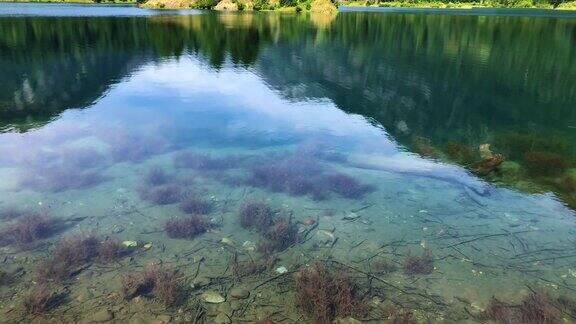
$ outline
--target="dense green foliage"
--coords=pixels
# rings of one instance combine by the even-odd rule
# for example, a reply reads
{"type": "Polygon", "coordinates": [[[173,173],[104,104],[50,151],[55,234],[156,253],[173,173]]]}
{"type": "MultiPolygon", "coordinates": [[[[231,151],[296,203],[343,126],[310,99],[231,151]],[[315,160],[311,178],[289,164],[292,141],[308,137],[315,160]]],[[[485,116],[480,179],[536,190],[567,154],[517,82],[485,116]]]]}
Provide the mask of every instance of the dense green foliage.
{"type": "Polygon", "coordinates": [[[572,8],[575,6],[576,2],[573,0],[363,0],[361,1],[344,1],[344,3],[352,5],[390,7],[490,7],[519,8],[555,8],[565,6],[572,8]]]}

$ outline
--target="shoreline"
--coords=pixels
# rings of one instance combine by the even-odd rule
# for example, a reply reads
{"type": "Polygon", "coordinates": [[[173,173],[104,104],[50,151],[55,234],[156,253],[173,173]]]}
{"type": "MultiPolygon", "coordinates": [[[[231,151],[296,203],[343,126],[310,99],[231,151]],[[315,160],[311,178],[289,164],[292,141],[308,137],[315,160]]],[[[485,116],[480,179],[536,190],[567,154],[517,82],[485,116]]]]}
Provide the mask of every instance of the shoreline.
{"type": "MultiPolygon", "coordinates": [[[[509,9],[520,10],[548,10],[556,12],[561,11],[576,11],[576,1],[562,4],[556,7],[550,5],[530,6],[515,5],[509,6],[487,6],[480,3],[471,3],[449,2],[437,1],[418,3],[413,3],[397,1],[367,5],[367,2],[351,2],[338,5],[338,12],[381,12],[400,12],[417,10],[439,10],[443,13],[447,10],[454,12],[462,11],[462,13],[468,13],[472,10],[504,10],[509,9]]],[[[144,9],[196,9],[192,7],[171,8],[173,7],[147,7],[144,2],[139,4],[137,0],[128,0],[124,1],[116,0],[103,0],[99,2],[88,0],[0,0],[0,3],[31,3],[36,4],[40,3],[98,5],[129,5],[144,9]]],[[[237,11],[252,11],[275,12],[291,12],[298,13],[297,6],[292,7],[280,7],[272,9],[270,8],[258,10],[234,10],[237,11]]],[[[527,13],[523,11],[521,14],[527,13]]],[[[210,9],[216,11],[220,10],[210,9]]],[[[507,12],[509,14],[514,12],[507,12]]]]}

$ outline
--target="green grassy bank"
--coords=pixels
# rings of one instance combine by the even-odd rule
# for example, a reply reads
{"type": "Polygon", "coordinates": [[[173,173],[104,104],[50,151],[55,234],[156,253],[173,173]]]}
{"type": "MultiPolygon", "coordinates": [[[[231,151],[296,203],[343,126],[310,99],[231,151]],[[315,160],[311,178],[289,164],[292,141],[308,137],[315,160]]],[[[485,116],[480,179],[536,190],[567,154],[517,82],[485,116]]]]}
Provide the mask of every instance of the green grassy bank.
{"type": "Polygon", "coordinates": [[[352,1],[343,3],[349,6],[389,7],[427,8],[528,8],[551,9],[563,9],[572,10],[576,9],[576,1],[572,0],[568,1],[560,0],[492,0],[470,1],[456,1],[416,0],[393,0],[389,1],[371,0],[365,0],[361,1],[352,1]]]}

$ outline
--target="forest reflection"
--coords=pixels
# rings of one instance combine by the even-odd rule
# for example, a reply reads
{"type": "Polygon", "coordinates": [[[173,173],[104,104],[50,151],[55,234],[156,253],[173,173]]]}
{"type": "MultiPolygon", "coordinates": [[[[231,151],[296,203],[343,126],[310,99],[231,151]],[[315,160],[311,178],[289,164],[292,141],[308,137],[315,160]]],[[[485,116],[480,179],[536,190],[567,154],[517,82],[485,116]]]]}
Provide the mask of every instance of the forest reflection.
{"type": "Polygon", "coordinates": [[[573,129],[576,125],[576,89],[571,81],[576,79],[576,24],[574,20],[558,18],[364,13],[347,12],[330,18],[262,13],[135,17],[63,18],[44,17],[4,18],[0,21],[0,64],[4,67],[0,79],[0,129],[10,132],[21,132],[40,127],[56,118],[65,110],[89,107],[106,93],[109,88],[145,64],[191,56],[199,58],[214,70],[233,68],[253,71],[287,100],[329,99],[343,111],[364,116],[385,130],[408,149],[430,158],[458,163],[474,172],[483,157],[479,145],[489,144],[490,152],[504,155],[504,162],[481,175],[489,180],[531,192],[554,191],[571,207],[576,206],[576,179],[572,175],[575,153],[573,129]]]}

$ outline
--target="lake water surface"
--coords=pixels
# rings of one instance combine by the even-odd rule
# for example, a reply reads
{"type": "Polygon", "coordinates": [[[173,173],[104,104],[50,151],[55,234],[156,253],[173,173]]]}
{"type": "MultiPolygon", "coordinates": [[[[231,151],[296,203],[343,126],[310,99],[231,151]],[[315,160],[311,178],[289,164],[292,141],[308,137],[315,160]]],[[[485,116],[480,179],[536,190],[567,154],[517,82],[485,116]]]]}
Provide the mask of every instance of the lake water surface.
{"type": "Polygon", "coordinates": [[[504,317],[521,323],[547,313],[549,322],[573,321],[576,313],[576,126],[576,18],[570,13],[531,11],[522,16],[505,11],[470,11],[466,16],[445,11],[341,12],[335,17],[262,13],[220,14],[198,11],[146,11],[130,7],[17,4],[0,4],[0,307],[2,322],[115,320],[120,323],[177,322],[289,323],[328,322],[302,305],[302,278],[316,266],[350,281],[360,307],[332,312],[328,319],[351,317],[369,322],[479,322],[491,320],[497,298],[504,317]],[[128,276],[151,270],[151,263],[176,277],[178,298],[166,300],[158,287],[126,293],[128,276]],[[44,308],[31,310],[29,293],[49,289],[44,308]],[[101,251],[114,242],[125,247],[107,259],[101,251]],[[266,204],[272,211],[270,229],[265,226],[266,204]],[[242,216],[259,218],[250,227],[242,216]],[[215,295],[225,301],[208,302],[215,295]]]}

